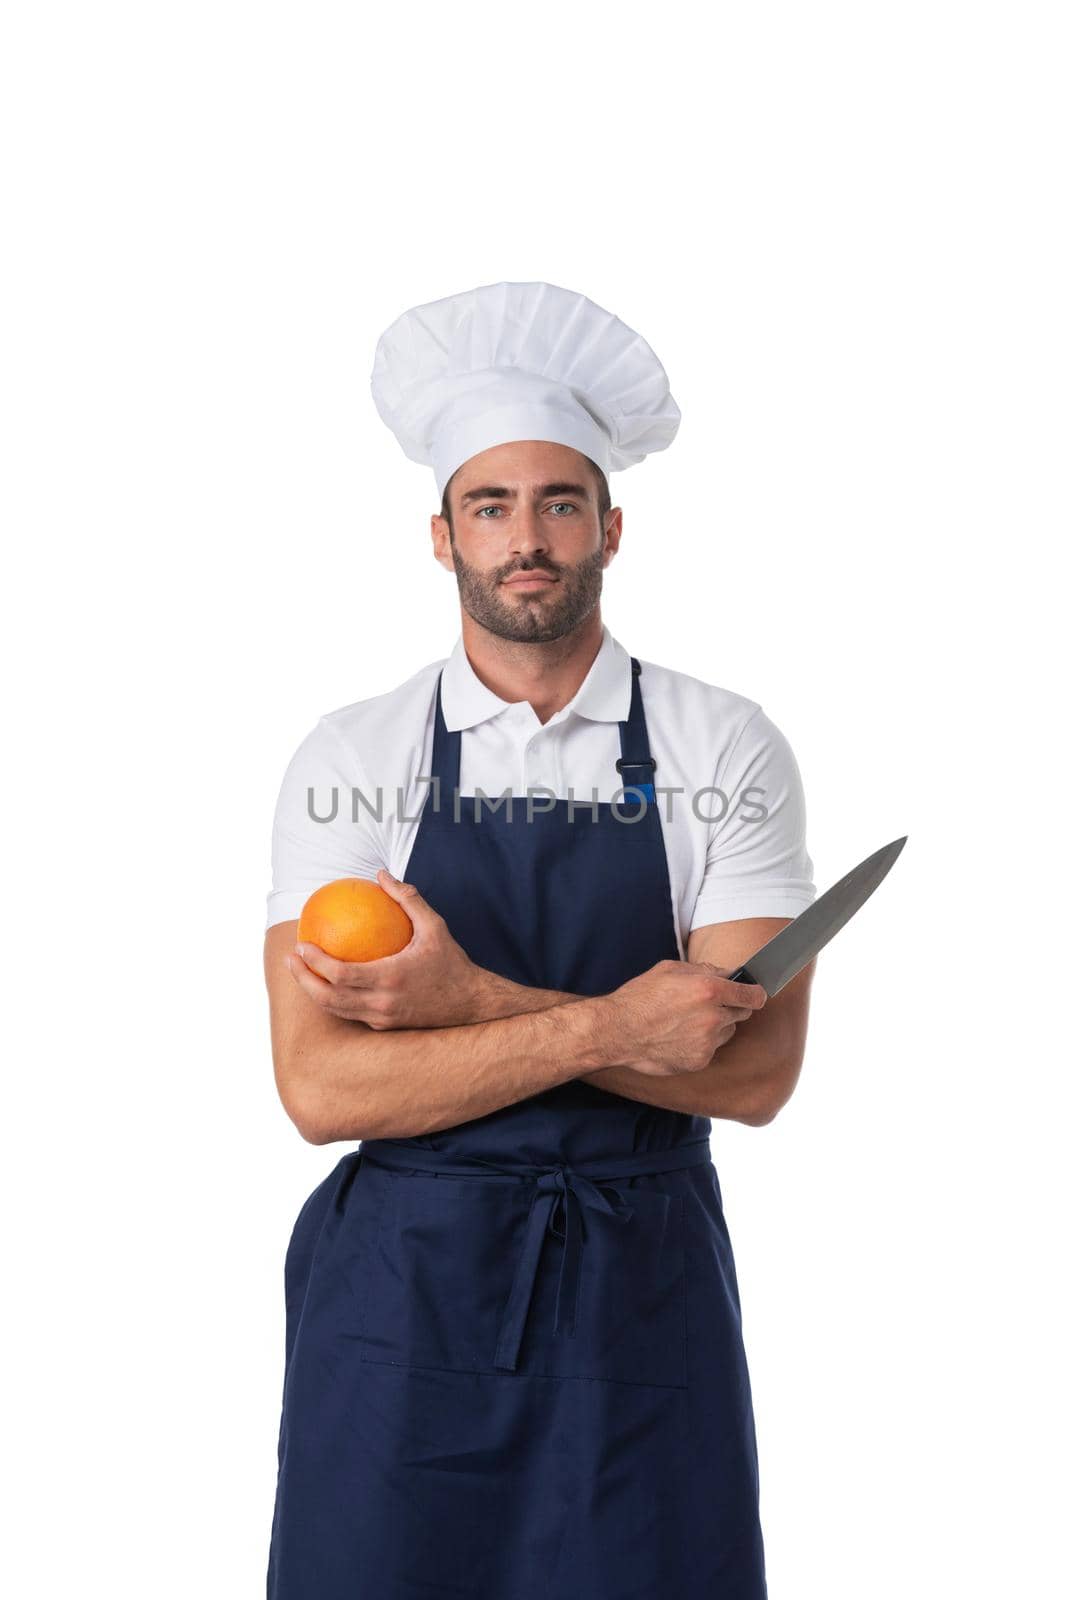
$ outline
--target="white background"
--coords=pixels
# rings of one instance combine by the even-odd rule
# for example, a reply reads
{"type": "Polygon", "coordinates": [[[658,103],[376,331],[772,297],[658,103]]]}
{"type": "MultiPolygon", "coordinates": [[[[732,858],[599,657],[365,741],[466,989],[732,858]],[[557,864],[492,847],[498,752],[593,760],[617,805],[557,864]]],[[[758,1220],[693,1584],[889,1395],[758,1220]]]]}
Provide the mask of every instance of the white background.
{"type": "Polygon", "coordinates": [[[288,756],[322,712],[389,688],[450,649],[460,626],[454,582],[431,558],[432,471],[409,463],[376,415],[367,383],[377,335],[408,306],[506,277],[578,288],[643,333],[665,364],[684,419],[671,449],[610,480],[625,532],[604,588],[604,620],[630,651],[758,699],[792,742],[804,779],[818,888],[901,832],[910,840],[876,899],[820,960],[805,1064],[797,1094],[768,1128],[716,1123],[712,1141],[736,1252],[757,1419],[772,1600],[1052,1594],[1062,1582],[1062,1205],[1062,715],[1053,564],[1064,538],[1064,54],[1051,4],[895,4],[419,6],[66,4],[12,7],[2,40],[5,725],[5,1446],[11,1465],[1,1583],[8,1594],[250,1598],[263,1593],[281,1392],[284,1252],[300,1202],[350,1146],[308,1146],[285,1117],[272,1080],[261,951],[273,803],[288,756]]]}

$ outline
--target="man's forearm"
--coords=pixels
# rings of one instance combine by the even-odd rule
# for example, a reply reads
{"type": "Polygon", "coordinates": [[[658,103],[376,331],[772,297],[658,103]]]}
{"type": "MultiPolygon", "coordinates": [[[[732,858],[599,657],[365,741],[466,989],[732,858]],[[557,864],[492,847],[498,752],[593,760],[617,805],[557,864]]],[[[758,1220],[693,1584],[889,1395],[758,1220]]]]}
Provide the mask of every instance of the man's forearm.
{"type": "MultiPolygon", "coordinates": [[[[710,1087],[707,1069],[700,1073],[683,1073],[672,1076],[654,1076],[620,1065],[604,1065],[597,1069],[573,1074],[609,1092],[658,1107],[698,1115],[707,1114],[704,1106],[710,1087]]],[[[480,1021],[564,1006],[583,998],[571,993],[526,986],[485,970],[476,1003],[480,1021]]],[[[715,1114],[730,1115],[725,1109],[715,1114]]]]}
{"type": "Polygon", "coordinates": [[[539,988],[512,981],[481,967],[478,971],[478,987],[473,996],[469,1022],[482,1022],[523,1013],[534,1012],[582,1000],[582,996],[564,991],[539,988]]]}
{"type": "Polygon", "coordinates": [[[592,1071],[610,1059],[600,999],[566,996],[570,1002],[458,1026],[426,1029],[374,1030],[355,1023],[344,1023],[324,1046],[320,1041],[305,1073],[305,1120],[316,1143],[379,1137],[407,1137],[453,1127],[592,1071]]]}
{"type": "MultiPolygon", "coordinates": [[[[573,1074],[609,1092],[653,1106],[684,1113],[746,1121],[755,1120],[748,1114],[756,1097],[754,1089],[775,1065],[767,1060],[767,1047],[741,1028],[719,1049],[704,1070],[667,1076],[645,1074],[626,1066],[610,1064],[573,1074]]],[[[479,1021],[567,1005],[582,998],[570,993],[523,985],[483,969],[475,1003],[479,1021]]]]}

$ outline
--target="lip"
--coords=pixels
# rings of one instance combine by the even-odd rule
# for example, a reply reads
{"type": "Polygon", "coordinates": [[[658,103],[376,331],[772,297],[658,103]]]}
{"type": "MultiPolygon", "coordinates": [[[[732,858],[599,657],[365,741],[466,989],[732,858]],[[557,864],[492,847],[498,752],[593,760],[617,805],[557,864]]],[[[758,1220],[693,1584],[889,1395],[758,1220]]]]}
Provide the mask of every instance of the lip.
{"type": "Polygon", "coordinates": [[[505,581],[503,586],[521,588],[533,588],[547,585],[559,581],[543,573],[534,572],[515,576],[511,579],[505,581]]]}

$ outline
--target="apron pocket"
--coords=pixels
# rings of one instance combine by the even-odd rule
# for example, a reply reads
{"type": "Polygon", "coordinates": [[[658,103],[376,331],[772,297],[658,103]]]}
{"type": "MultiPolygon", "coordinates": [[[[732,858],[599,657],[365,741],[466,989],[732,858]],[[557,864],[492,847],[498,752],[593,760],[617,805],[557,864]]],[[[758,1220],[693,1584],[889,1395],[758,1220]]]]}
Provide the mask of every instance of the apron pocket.
{"type": "Polygon", "coordinates": [[[495,1365],[496,1348],[527,1228],[532,1199],[531,1186],[508,1180],[451,1178],[420,1173],[384,1174],[386,1188],[362,1286],[361,1353],[362,1361],[515,1377],[580,1378],[676,1388],[687,1387],[684,1198],[680,1193],[616,1184],[632,1213],[627,1220],[571,1199],[569,1226],[584,1227],[576,1331],[569,1334],[565,1294],[559,1331],[554,1330],[556,1295],[564,1249],[562,1204],[546,1230],[515,1372],[495,1365]]]}
{"type": "Polygon", "coordinates": [[[492,1372],[498,1324],[502,1317],[530,1199],[523,1186],[509,1180],[460,1179],[419,1173],[384,1173],[378,1168],[374,1177],[385,1186],[375,1242],[371,1249],[363,1291],[362,1360],[405,1366],[423,1366],[461,1371],[492,1372]]]}

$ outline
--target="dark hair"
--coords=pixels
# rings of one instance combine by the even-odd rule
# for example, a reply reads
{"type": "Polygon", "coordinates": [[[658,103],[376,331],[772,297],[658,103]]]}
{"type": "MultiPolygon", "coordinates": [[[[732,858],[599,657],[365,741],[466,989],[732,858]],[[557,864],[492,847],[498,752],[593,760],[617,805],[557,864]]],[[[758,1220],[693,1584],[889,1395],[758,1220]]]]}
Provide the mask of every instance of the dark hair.
{"type": "MultiPolygon", "coordinates": [[[[593,473],[596,485],[598,519],[602,533],[604,521],[611,509],[611,496],[606,476],[597,464],[588,457],[584,457],[593,473]]],[[[452,536],[453,530],[451,511],[448,499],[448,491],[452,481],[450,477],[443,494],[440,515],[447,521],[452,536]]]]}

